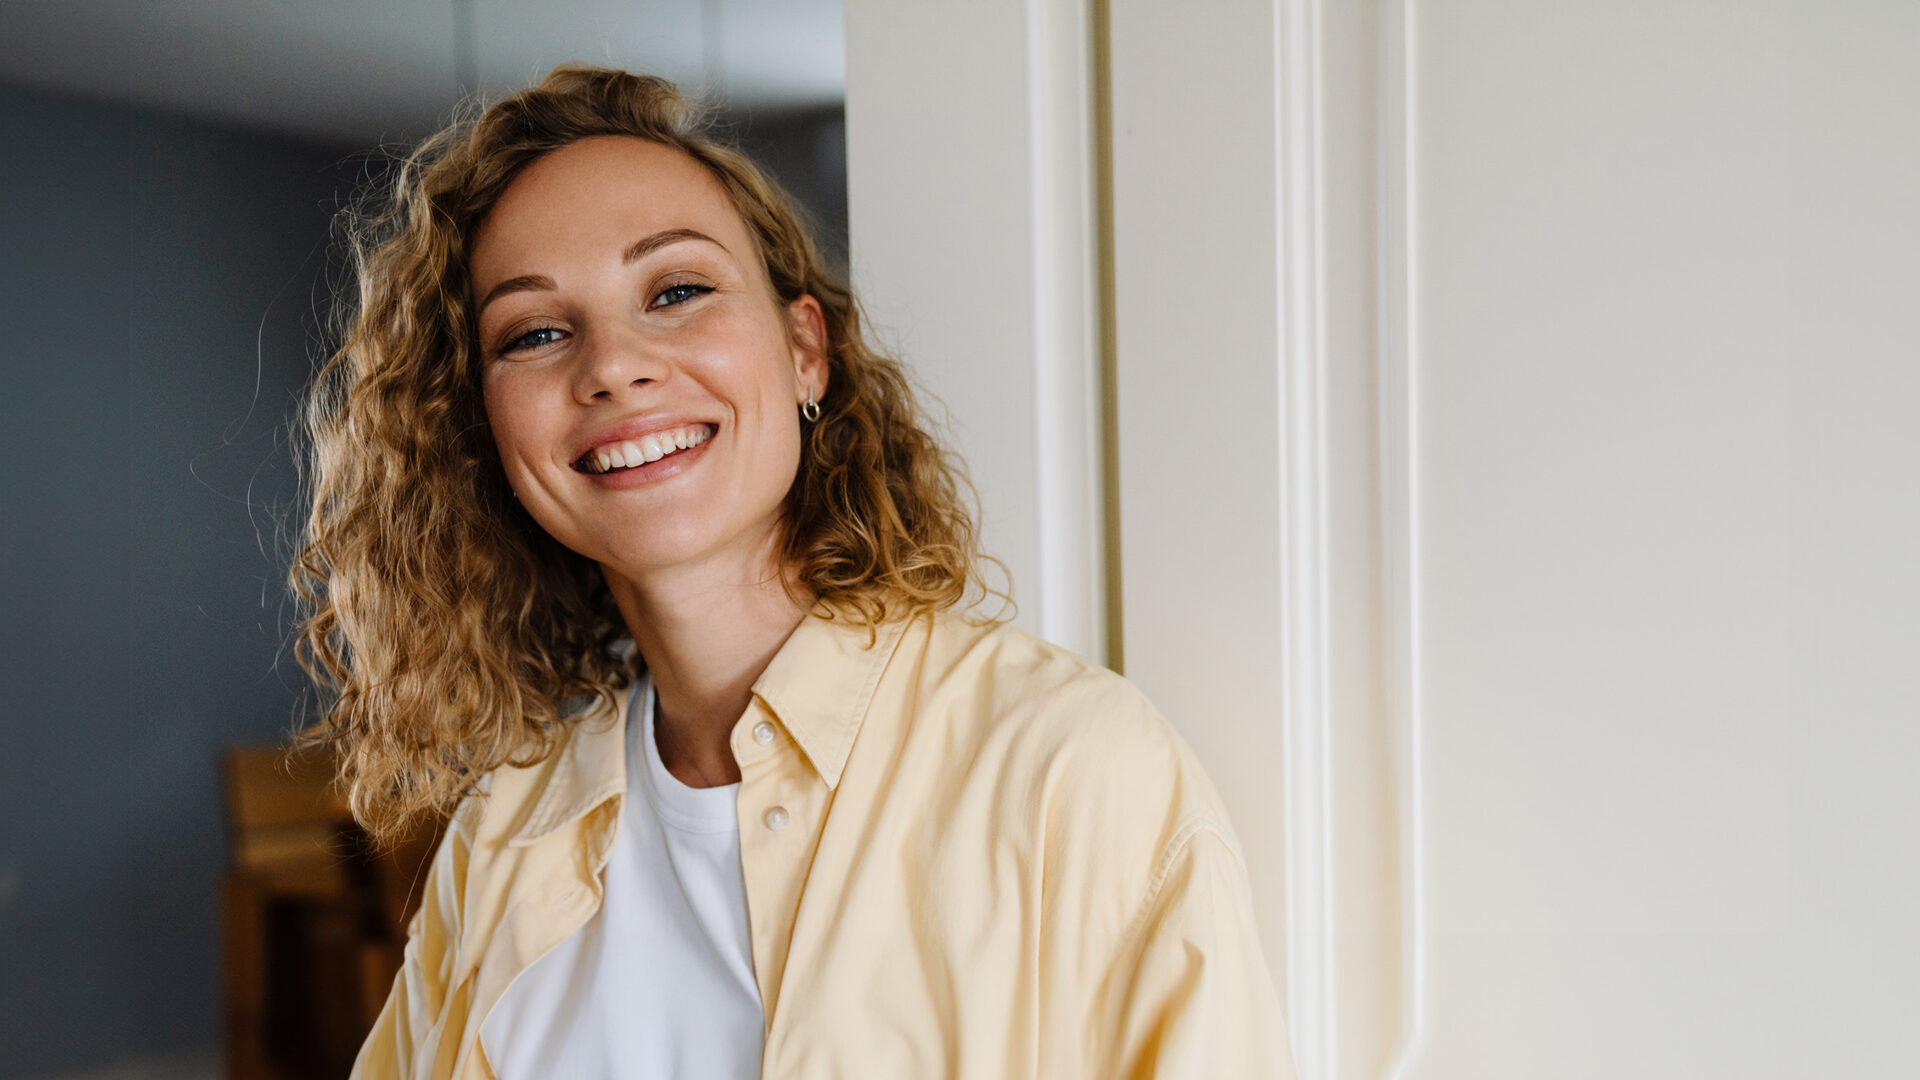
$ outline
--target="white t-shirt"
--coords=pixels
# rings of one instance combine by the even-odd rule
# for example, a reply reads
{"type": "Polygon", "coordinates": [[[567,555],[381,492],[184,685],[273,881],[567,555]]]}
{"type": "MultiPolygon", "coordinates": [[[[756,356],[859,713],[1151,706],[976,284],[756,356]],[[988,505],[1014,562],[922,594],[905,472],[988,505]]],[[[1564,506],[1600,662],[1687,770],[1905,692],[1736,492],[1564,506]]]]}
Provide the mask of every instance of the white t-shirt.
{"type": "Polygon", "coordinates": [[[760,1073],[764,1016],[752,965],[736,808],[738,785],[691,789],[669,773],[660,761],[654,729],[655,708],[650,678],[643,674],[629,696],[627,732],[628,790],[604,877],[604,903],[585,925],[517,976],[482,1024],[481,1043],[500,1080],[570,1077],[646,1080],[688,1077],[750,1080],[760,1073]]]}

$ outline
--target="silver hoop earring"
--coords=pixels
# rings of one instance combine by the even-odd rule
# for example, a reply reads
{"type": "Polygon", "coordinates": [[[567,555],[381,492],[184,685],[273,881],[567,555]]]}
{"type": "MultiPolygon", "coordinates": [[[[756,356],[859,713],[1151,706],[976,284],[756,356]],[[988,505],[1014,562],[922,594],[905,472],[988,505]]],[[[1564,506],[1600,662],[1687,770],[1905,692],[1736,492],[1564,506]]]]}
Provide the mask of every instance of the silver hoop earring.
{"type": "Polygon", "coordinates": [[[810,385],[808,399],[801,409],[803,416],[809,421],[817,421],[821,413],[820,406],[815,402],[813,389],[810,385]]]}

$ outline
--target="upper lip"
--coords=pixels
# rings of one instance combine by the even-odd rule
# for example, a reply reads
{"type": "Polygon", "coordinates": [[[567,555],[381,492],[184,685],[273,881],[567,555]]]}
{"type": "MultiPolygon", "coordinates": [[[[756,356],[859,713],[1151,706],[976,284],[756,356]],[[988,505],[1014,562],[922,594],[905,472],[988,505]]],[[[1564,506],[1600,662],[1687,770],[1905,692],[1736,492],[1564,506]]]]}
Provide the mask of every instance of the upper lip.
{"type": "Polygon", "coordinates": [[[698,424],[707,426],[717,432],[718,422],[683,414],[655,414],[634,418],[599,431],[578,445],[569,462],[577,464],[596,449],[624,441],[634,441],[650,433],[698,424]]]}

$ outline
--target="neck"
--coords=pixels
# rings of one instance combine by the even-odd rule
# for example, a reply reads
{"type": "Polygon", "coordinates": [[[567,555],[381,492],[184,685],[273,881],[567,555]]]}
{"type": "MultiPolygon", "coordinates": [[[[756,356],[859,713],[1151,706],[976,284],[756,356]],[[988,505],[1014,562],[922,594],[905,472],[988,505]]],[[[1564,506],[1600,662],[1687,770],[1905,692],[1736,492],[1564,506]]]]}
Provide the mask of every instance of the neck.
{"type": "Polygon", "coordinates": [[[752,559],[721,560],[632,574],[602,565],[608,584],[651,675],[655,697],[655,723],[663,766],[688,786],[707,787],[736,782],[741,778],[729,741],[733,729],[751,701],[751,687],[809,610],[811,603],[790,598],[781,581],[792,579],[792,567],[779,567],[765,547],[752,559]]]}

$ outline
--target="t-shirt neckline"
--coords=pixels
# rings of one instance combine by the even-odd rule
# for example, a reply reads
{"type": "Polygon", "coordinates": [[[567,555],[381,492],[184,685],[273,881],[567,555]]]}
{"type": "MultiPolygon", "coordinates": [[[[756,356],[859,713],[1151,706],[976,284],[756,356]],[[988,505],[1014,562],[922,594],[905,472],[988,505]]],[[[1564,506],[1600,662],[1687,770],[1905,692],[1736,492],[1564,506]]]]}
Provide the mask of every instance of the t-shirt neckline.
{"type": "Polygon", "coordinates": [[[647,798],[662,821],[678,829],[696,833],[722,833],[738,831],[737,802],[740,782],[702,789],[689,786],[670,773],[660,759],[655,724],[657,711],[650,675],[643,672],[628,697],[628,768],[640,778],[647,798]]]}

